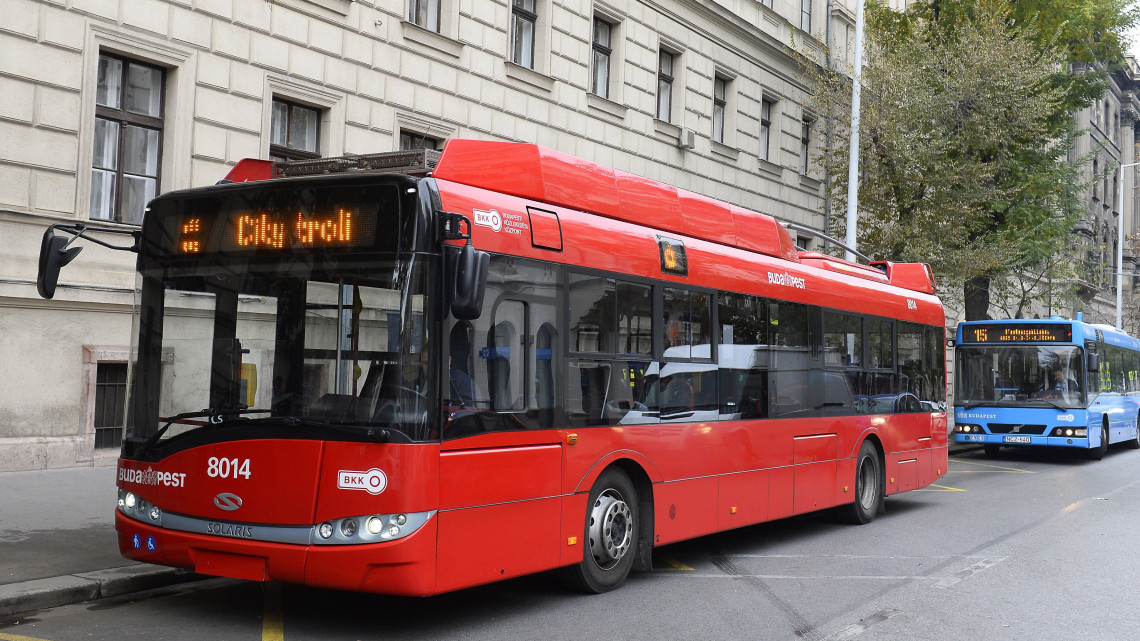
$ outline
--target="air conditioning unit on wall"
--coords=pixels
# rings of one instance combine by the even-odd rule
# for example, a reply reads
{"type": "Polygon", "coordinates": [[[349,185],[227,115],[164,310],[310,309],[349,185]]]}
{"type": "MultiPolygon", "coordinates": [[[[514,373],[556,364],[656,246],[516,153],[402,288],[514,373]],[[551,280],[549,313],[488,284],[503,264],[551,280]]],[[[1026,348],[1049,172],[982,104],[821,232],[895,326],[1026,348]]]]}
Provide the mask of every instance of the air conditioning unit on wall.
{"type": "Polygon", "coordinates": [[[682,149],[693,149],[695,146],[695,141],[696,135],[694,130],[685,128],[680,130],[679,139],[679,147],[682,149]]]}

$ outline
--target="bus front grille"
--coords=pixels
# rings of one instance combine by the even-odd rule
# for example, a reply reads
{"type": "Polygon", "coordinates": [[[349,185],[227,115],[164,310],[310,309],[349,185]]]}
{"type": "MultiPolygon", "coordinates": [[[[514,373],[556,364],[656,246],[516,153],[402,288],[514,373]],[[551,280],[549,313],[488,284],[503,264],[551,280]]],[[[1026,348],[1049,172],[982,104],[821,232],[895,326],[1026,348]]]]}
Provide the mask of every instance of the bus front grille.
{"type": "Polygon", "coordinates": [[[1010,424],[1000,424],[990,423],[988,426],[991,433],[1000,434],[1014,434],[1041,435],[1045,434],[1048,428],[1046,425],[1010,424]]]}

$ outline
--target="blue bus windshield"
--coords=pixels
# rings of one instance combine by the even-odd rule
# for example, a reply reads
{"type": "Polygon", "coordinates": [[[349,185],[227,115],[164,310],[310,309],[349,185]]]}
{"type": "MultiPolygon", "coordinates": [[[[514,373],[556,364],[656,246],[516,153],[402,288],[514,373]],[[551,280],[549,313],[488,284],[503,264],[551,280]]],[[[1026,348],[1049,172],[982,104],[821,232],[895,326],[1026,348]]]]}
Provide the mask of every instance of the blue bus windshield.
{"type": "Polygon", "coordinates": [[[1072,345],[1026,345],[972,346],[960,345],[957,350],[958,360],[956,405],[967,406],[991,405],[1011,406],[1075,408],[1085,407],[1087,386],[1082,365],[1084,361],[1082,348],[1072,345]]]}

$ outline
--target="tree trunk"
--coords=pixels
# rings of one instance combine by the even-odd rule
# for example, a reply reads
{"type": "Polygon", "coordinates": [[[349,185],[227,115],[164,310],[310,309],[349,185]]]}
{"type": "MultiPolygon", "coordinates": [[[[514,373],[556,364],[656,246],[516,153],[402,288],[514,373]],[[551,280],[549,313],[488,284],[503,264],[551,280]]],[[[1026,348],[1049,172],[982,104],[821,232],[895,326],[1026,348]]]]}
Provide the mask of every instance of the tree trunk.
{"type": "Polygon", "coordinates": [[[990,303],[989,288],[991,279],[987,276],[978,276],[968,280],[964,285],[965,320],[989,320],[988,311],[990,303]]]}

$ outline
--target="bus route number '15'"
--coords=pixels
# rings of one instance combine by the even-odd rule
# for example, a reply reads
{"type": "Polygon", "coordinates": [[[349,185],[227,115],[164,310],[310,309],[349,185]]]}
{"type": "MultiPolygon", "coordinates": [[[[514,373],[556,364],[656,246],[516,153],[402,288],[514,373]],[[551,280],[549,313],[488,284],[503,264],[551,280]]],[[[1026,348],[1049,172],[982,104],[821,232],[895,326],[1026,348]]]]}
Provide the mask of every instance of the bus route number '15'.
{"type": "Polygon", "coordinates": [[[209,457],[208,462],[207,475],[212,478],[238,478],[240,475],[246,479],[250,479],[250,459],[209,457]]]}

